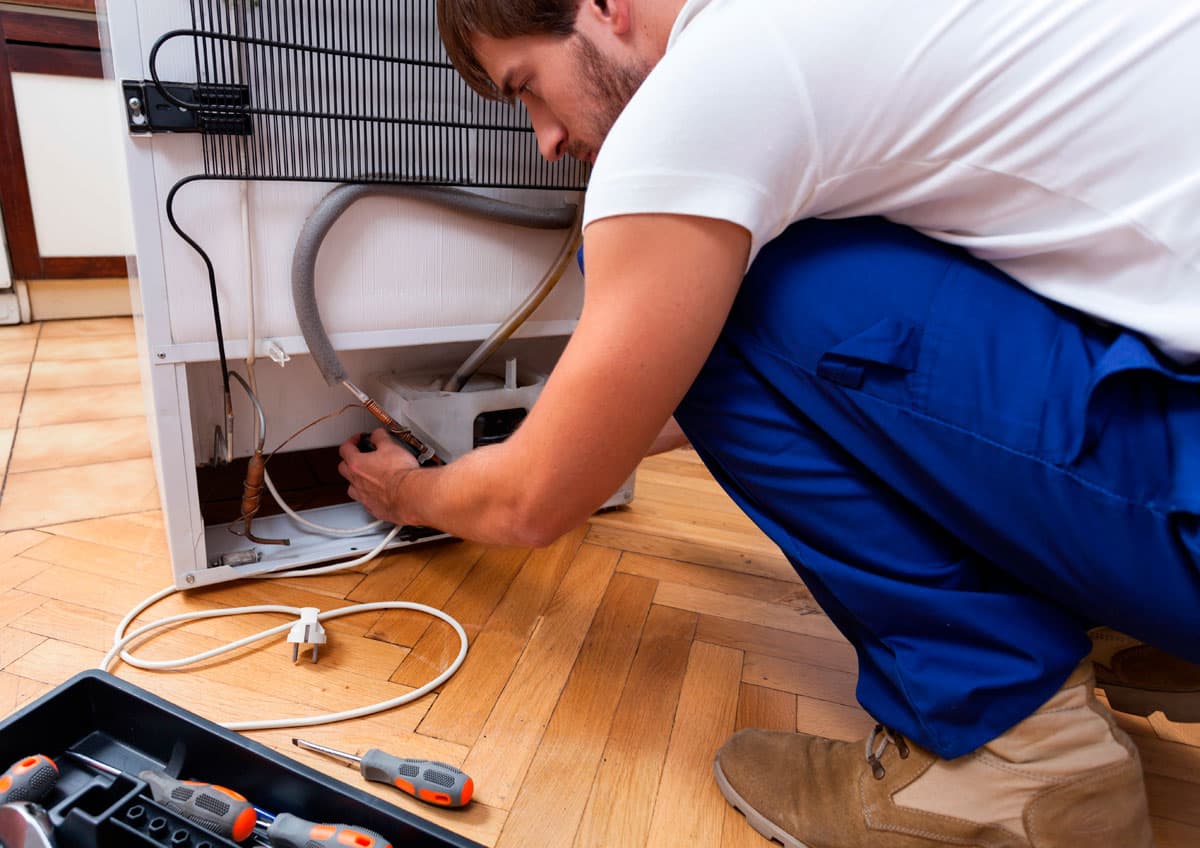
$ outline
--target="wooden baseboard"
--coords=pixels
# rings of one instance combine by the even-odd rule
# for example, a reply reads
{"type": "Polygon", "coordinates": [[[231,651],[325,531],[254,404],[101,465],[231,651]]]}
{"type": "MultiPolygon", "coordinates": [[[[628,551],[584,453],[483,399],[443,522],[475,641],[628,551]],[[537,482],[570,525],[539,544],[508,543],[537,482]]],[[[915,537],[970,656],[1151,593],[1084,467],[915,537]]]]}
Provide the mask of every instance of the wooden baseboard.
{"type": "Polygon", "coordinates": [[[80,318],[127,316],[132,314],[129,281],[123,277],[93,279],[27,280],[32,321],[37,321],[80,318]]]}

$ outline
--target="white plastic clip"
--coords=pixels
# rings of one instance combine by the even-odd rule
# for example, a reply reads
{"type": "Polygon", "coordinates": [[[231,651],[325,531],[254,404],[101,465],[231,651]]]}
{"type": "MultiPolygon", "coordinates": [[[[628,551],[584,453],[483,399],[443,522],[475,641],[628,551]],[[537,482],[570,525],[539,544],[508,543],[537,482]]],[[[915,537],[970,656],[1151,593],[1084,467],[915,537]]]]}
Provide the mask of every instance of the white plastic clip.
{"type": "Polygon", "coordinates": [[[274,362],[282,367],[290,360],[290,356],[276,340],[267,340],[264,344],[264,350],[267,356],[274,362]]]}

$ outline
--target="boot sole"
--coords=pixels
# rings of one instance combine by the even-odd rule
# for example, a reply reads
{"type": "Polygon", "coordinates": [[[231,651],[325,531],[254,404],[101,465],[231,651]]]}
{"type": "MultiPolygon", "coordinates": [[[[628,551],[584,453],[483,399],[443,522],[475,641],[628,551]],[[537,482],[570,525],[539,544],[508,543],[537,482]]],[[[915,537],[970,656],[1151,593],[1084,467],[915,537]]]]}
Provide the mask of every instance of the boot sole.
{"type": "Polygon", "coordinates": [[[717,784],[722,794],[729,803],[745,817],[749,825],[758,833],[766,839],[775,841],[788,848],[810,848],[806,844],[799,841],[775,825],[759,813],[736,792],[725,777],[718,761],[714,761],[714,771],[717,784]]]}
{"type": "Polygon", "coordinates": [[[1142,716],[1148,716],[1155,712],[1161,711],[1169,720],[1184,723],[1200,723],[1200,692],[1163,692],[1122,686],[1113,684],[1102,683],[1097,686],[1106,693],[1111,708],[1124,713],[1142,716]]]}

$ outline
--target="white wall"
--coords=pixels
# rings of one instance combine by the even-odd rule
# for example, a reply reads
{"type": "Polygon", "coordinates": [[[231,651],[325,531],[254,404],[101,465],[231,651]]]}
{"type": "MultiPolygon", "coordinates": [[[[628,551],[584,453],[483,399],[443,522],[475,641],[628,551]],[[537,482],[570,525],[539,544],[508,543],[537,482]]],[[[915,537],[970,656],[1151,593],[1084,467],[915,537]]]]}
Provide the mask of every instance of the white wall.
{"type": "Polygon", "coordinates": [[[0,217],[0,289],[6,289],[11,288],[12,282],[10,265],[2,217],[0,217]]]}
{"type": "Polygon", "coordinates": [[[125,131],[114,81],[24,73],[13,73],[13,86],[37,237],[42,257],[129,255],[134,251],[125,164],[122,142],[125,131]]]}

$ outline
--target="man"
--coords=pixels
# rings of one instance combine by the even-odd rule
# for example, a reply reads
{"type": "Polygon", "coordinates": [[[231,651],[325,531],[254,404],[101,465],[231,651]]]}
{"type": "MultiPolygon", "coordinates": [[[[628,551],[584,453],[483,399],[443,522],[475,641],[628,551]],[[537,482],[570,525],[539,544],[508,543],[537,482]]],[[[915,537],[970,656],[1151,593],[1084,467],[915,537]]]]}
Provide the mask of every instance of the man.
{"type": "MultiPolygon", "coordinates": [[[[859,654],[859,699],[882,725],[863,748],[801,735],[743,731],[717,755],[718,786],[761,833],[791,847],[1062,846],[1081,837],[1098,846],[1147,846],[1151,841],[1137,751],[1093,697],[1086,628],[1105,623],[1195,662],[1200,661],[1200,389],[1200,226],[1200,97],[1200,4],[1106,0],[929,0],[925,2],[742,0],[439,0],[441,32],[457,69],[483,94],[519,99],[530,113],[543,155],[595,161],[585,212],[587,290],[579,325],[535,409],[512,439],[436,470],[421,469],[376,433],[377,453],[341,448],[351,494],[377,516],[490,542],[544,544],[589,515],[636,465],[673,413],[716,477],[783,550],[859,654]],[[807,221],[878,214],[973,253],[973,257],[883,221],[807,221]]],[[[1122,675],[1110,691],[1149,708],[1156,696],[1137,675],[1151,656],[1157,684],[1181,711],[1195,705],[1195,666],[1120,642],[1099,658],[1122,675]]]]}

